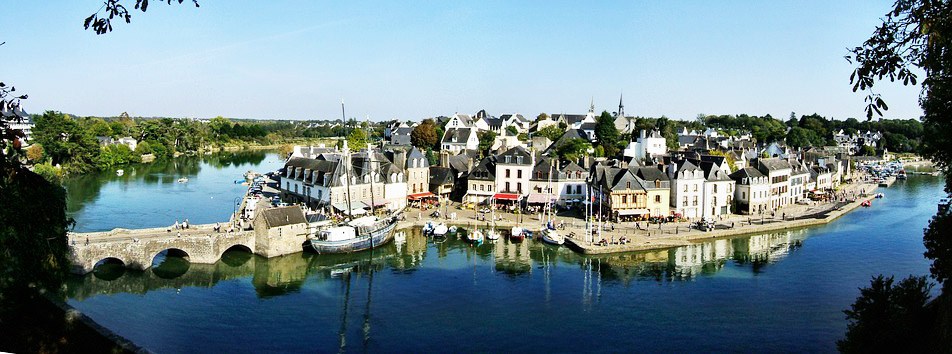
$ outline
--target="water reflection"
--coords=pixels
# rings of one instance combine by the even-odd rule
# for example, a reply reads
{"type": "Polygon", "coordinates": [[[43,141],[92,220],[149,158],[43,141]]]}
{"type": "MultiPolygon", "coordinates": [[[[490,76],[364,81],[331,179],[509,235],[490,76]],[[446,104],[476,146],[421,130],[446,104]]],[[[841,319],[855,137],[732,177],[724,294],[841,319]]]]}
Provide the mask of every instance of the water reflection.
{"type": "Polygon", "coordinates": [[[396,274],[411,274],[422,267],[428,254],[435,254],[439,262],[457,256],[475,269],[488,266],[497,274],[514,278],[531,276],[534,271],[542,272],[547,294],[552,270],[559,266],[579,267],[583,272],[585,287],[583,298],[595,299],[602,282],[616,282],[626,285],[638,280],[667,281],[682,281],[717,272],[730,262],[750,268],[753,273],[759,273],[764,266],[780,260],[801,245],[807,234],[806,230],[799,230],[704,242],[670,249],[599,256],[582,256],[564,247],[553,247],[537,241],[514,243],[502,240],[475,247],[461,240],[450,239],[436,243],[424,236],[418,227],[396,231],[404,234],[403,240],[369,252],[344,255],[317,255],[309,252],[268,259],[252,254],[247,250],[237,249],[226,251],[219,262],[212,264],[189,264],[186,257],[157,255],[155,266],[144,271],[130,271],[99,267],[90,275],[72,278],[67,287],[69,298],[82,299],[97,295],[124,292],[142,294],[156,289],[215,286],[219,281],[249,277],[259,298],[268,298],[298,292],[306,281],[330,281],[344,280],[352,274],[366,274],[387,269],[396,274]]]}
{"type": "Polygon", "coordinates": [[[138,184],[157,185],[171,185],[178,184],[177,180],[182,177],[192,178],[198,175],[203,165],[219,169],[245,166],[249,167],[258,166],[267,156],[270,151],[260,150],[246,150],[248,151],[220,152],[211,154],[190,156],[184,155],[174,159],[160,160],[149,163],[127,165],[104,171],[95,172],[71,177],[63,181],[69,195],[68,210],[71,213],[79,212],[87,203],[97,200],[104,185],[118,181],[121,193],[127,191],[131,188],[136,188],[138,184]],[[116,174],[116,169],[123,169],[124,173],[120,176],[116,174]]]}

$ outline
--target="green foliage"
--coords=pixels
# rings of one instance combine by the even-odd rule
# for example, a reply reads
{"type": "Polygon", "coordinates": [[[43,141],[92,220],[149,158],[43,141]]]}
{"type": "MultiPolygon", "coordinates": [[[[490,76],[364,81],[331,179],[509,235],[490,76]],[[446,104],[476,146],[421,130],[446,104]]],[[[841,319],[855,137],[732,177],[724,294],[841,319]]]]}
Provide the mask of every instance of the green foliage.
{"type": "Polygon", "coordinates": [[[565,133],[565,129],[561,128],[557,125],[551,125],[537,131],[534,135],[546,137],[551,141],[556,141],[565,133]]]}
{"type": "Polygon", "coordinates": [[[65,189],[41,176],[24,168],[15,168],[0,176],[0,220],[4,220],[0,228],[0,289],[22,286],[30,283],[53,290],[58,289],[70,266],[67,256],[67,244],[66,231],[73,221],[66,216],[66,198],[65,189]]]}
{"type": "Polygon", "coordinates": [[[614,119],[610,113],[604,110],[597,119],[595,130],[595,134],[598,141],[599,146],[602,147],[603,154],[600,156],[615,156],[619,149],[617,146],[619,133],[614,124],[614,119]]]}
{"type": "Polygon", "coordinates": [[[529,135],[526,133],[520,133],[517,135],[517,139],[521,141],[525,142],[529,140],[529,135]]]}
{"type": "Polygon", "coordinates": [[[825,139],[819,136],[815,131],[799,127],[794,127],[787,133],[786,142],[789,146],[794,147],[822,146],[825,145],[825,139]]]}
{"type": "Polygon", "coordinates": [[[596,157],[605,157],[605,151],[604,146],[600,145],[599,145],[594,148],[594,153],[596,157]]]}
{"type": "Polygon", "coordinates": [[[33,166],[33,172],[41,176],[46,180],[55,185],[61,184],[63,180],[63,170],[48,164],[38,164],[33,166]]]}
{"type": "Polygon", "coordinates": [[[922,277],[910,276],[893,286],[894,278],[880,275],[872,279],[870,287],[860,289],[861,293],[849,310],[845,310],[846,318],[850,321],[845,338],[837,342],[838,351],[845,353],[921,353],[932,352],[937,348],[929,337],[932,332],[932,327],[936,320],[935,315],[926,309],[926,305],[929,301],[931,285],[922,277]]]}
{"type": "Polygon", "coordinates": [[[873,147],[865,145],[861,147],[859,151],[857,151],[857,155],[864,156],[876,156],[876,151],[873,147]]]}
{"type": "Polygon", "coordinates": [[[950,287],[948,280],[952,278],[952,237],[949,232],[952,230],[952,216],[948,213],[939,213],[931,219],[929,224],[924,233],[924,244],[926,248],[925,257],[933,261],[930,267],[930,271],[932,275],[939,283],[944,284],[946,288],[950,287]]]}
{"type": "Polygon", "coordinates": [[[733,158],[731,154],[720,150],[712,150],[708,152],[709,155],[718,156],[724,156],[730,170],[728,173],[731,173],[735,171],[736,167],[735,168],[736,159],[733,158]]]}
{"type": "Polygon", "coordinates": [[[39,144],[34,144],[27,148],[26,154],[27,158],[34,163],[38,163],[43,162],[44,156],[43,147],[39,144]]]}
{"type": "Polygon", "coordinates": [[[432,147],[439,143],[436,128],[431,120],[426,120],[415,127],[411,132],[410,136],[412,145],[420,149],[432,147]]]}
{"type": "Polygon", "coordinates": [[[113,131],[112,127],[101,118],[91,118],[82,123],[87,127],[91,132],[94,136],[113,137],[113,131]]]}
{"type": "MultiPolygon", "coordinates": [[[[588,149],[592,148],[591,144],[587,140],[580,138],[573,138],[557,147],[555,151],[558,156],[562,158],[574,161],[588,153],[588,149]]],[[[599,151],[597,147],[595,151],[599,151]]]]}
{"type": "Polygon", "coordinates": [[[369,141],[368,137],[364,130],[360,129],[354,129],[346,138],[349,148],[355,151],[366,148],[369,141]]]}
{"type": "Polygon", "coordinates": [[[141,156],[142,155],[151,154],[153,153],[153,149],[152,149],[150,144],[146,141],[141,141],[143,142],[139,142],[136,146],[135,153],[141,156]]]}
{"type": "Polygon", "coordinates": [[[430,166],[437,166],[439,162],[432,148],[428,148],[426,149],[426,153],[425,155],[427,159],[430,166]]]}
{"type": "Polygon", "coordinates": [[[516,127],[511,125],[506,128],[507,135],[512,136],[516,136],[518,135],[518,131],[516,127]]]}
{"type": "Polygon", "coordinates": [[[59,112],[48,111],[36,119],[33,131],[35,140],[42,146],[54,165],[62,164],[68,173],[84,173],[96,169],[97,162],[99,155],[99,144],[92,132],[79,124],[74,120],[59,112]]]}
{"type": "Polygon", "coordinates": [[[480,154],[480,157],[484,157],[488,155],[490,149],[495,141],[497,134],[491,131],[480,131],[476,134],[479,140],[478,150],[480,154]]]}
{"type": "Polygon", "coordinates": [[[135,154],[126,144],[115,144],[103,147],[98,160],[100,169],[106,169],[117,166],[135,162],[141,162],[141,155],[135,154]]]}

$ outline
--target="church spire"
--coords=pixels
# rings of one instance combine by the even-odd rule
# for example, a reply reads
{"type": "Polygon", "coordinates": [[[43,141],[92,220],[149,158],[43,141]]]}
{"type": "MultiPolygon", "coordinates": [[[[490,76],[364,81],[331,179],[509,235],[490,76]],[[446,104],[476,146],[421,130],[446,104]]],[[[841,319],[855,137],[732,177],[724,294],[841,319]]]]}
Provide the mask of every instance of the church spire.
{"type": "Polygon", "coordinates": [[[595,110],[594,103],[594,98],[592,97],[589,113],[594,114],[595,110]]]}
{"type": "Polygon", "coordinates": [[[623,98],[623,94],[621,94],[620,97],[619,101],[619,105],[617,115],[620,117],[624,117],[625,115],[624,111],[623,98]]]}

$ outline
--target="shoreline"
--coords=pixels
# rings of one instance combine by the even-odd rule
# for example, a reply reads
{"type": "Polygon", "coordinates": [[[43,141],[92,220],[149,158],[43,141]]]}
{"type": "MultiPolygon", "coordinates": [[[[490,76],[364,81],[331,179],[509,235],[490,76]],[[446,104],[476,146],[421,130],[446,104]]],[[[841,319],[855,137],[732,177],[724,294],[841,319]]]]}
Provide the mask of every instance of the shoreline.
{"type": "MultiPolygon", "coordinates": [[[[594,255],[656,250],[689,245],[708,240],[738,237],[748,235],[825,225],[858,208],[863,202],[875,199],[877,184],[846,184],[843,188],[866,188],[866,194],[850,202],[834,202],[823,204],[824,209],[807,215],[791,216],[783,220],[761,216],[760,224],[751,216],[733,215],[726,220],[720,221],[716,230],[704,231],[682,227],[683,223],[678,223],[665,229],[655,229],[654,223],[643,229],[634,226],[630,223],[620,224],[617,229],[603,230],[600,237],[614,240],[623,237],[629,239],[630,243],[601,245],[587,242],[564,233],[576,233],[584,235],[585,229],[576,223],[581,219],[558,217],[565,220],[565,229],[558,231],[566,237],[566,246],[576,252],[586,255],[594,255]],[[726,223],[738,223],[738,227],[728,227],[726,223]]],[[[424,225],[428,222],[442,222],[446,224],[472,228],[481,226],[488,227],[488,222],[472,219],[473,210],[456,210],[449,213],[462,213],[467,215],[456,219],[435,219],[421,216],[422,212],[411,212],[419,216],[413,217],[409,216],[398,224],[398,229],[424,225]]],[[[540,228],[541,222],[533,215],[523,214],[523,221],[501,220],[495,223],[496,228],[526,227],[532,230],[540,228]]]]}

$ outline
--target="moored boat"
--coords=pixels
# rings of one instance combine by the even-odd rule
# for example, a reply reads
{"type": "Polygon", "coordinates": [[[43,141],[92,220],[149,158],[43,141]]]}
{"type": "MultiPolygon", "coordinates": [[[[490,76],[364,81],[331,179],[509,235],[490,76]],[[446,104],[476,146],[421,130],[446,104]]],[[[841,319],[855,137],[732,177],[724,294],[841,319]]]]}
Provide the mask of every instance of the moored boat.
{"type": "Polygon", "coordinates": [[[123,176],[124,172],[124,170],[122,169],[118,169],[116,172],[117,176],[123,176]]]}
{"type": "Polygon", "coordinates": [[[186,177],[182,177],[177,180],[178,183],[186,183],[188,182],[188,178],[186,177]]]}
{"type": "Polygon", "coordinates": [[[525,239],[524,230],[523,228],[519,227],[513,227],[509,236],[511,242],[520,242],[524,240],[525,239]]]}
{"type": "Polygon", "coordinates": [[[442,223],[441,223],[434,226],[431,233],[433,237],[445,237],[448,231],[448,229],[446,225],[442,223]]]}
{"type": "Polygon", "coordinates": [[[491,240],[496,240],[500,238],[500,236],[499,232],[493,229],[489,229],[485,234],[485,238],[491,240]]]}
{"type": "Polygon", "coordinates": [[[390,217],[382,219],[372,216],[368,216],[352,220],[346,224],[321,231],[316,238],[310,240],[310,244],[315,251],[320,254],[353,253],[373,248],[388,243],[393,237],[393,232],[397,223],[396,217],[390,217]]]}
{"type": "Polygon", "coordinates": [[[545,242],[554,245],[560,245],[564,244],[565,240],[564,236],[560,235],[554,230],[547,230],[543,232],[542,239],[545,242]]]}
{"type": "Polygon", "coordinates": [[[484,239],[484,234],[478,230],[474,230],[474,231],[469,233],[465,235],[465,239],[470,242],[478,245],[482,243],[484,239]]]}

